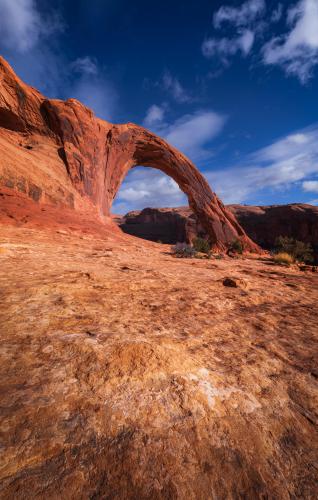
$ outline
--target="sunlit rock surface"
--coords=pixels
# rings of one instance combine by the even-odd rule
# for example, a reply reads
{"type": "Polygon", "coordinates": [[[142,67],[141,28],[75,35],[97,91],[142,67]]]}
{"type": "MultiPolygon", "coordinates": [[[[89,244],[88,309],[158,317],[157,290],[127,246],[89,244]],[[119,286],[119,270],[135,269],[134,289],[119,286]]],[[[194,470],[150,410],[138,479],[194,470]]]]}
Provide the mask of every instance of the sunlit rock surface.
{"type": "Polygon", "coordinates": [[[267,258],[177,259],[169,254],[169,246],[143,241],[89,220],[81,226],[70,208],[61,219],[56,208],[39,205],[23,195],[18,200],[2,191],[0,210],[1,308],[1,498],[31,499],[36,498],[181,498],[281,498],[315,498],[317,487],[317,419],[318,397],[317,373],[318,275],[275,265],[267,258]],[[224,286],[224,279],[234,279],[238,287],[224,286]]]}
{"type": "Polygon", "coordinates": [[[246,235],[234,217],[211,190],[207,182],[198,170],[185,156],[162,139],[143,128],[131,123],[119,125],[115,125],[97,118],[92,111],[73,98],[66,101],[47,99],[34,89],[23,83],[4,59],[0,57],[0,184],[19,192],[23,192],[38,203],[49,203],[65,207],[70,207],[82,212],[93,209],[99,217],[108,217],[115,196],[127,172],[136,165],[157,168],[173,178],[187,195],[190,205],[207,232],[215,249],[223,252],[235,238],[240,238],[246,250],[259,251],[258,247],[246,235]]]}

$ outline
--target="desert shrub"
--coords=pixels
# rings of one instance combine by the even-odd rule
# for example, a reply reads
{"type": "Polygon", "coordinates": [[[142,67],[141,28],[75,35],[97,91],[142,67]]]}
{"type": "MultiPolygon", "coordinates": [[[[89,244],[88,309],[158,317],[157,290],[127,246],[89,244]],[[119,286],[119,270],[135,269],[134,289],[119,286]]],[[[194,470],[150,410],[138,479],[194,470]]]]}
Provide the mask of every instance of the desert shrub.
{"type": "Polygon", "coordinates": [[[234,240],[233,241],[230,245],[229,249],[230,251],[235,253],[242,254],[244,249],[243,246],[242,242],[238,239],[234,240]]]}
{"type": "Polygon", "coordinates": [[[276,239],[275,244],[275,253],[287,253],[293,257],[296,261],[307,263],[311,263],[314,261],[313,254],[313,250],[311,245],[294,239],[294,238],[280,236],[276,239]]]}
{"type": "Polygon", "coordinates": [[[274,255],[273,259],[276,263],[289,265],[293,263],[294,261],[294,260],[293,256],[286,252],[281,252],[274,254],[274,255]]]}
{"type": "Polygon", "coordinates": [[[211,247],[208,241],[203,238],[199,237],[198,237],[194,239],[193,244],[193,248],[198,252],[202,253],[209,254],[211,250],[211,247]]]}
{"type": "Polygon", "coordinates": [[[178,243],[172,247],[171,248],[172,253],[177,257],[182,258],[191,258],[195,257],[197,252],[196,251],[192,246],[186,243],[178,243]]]}

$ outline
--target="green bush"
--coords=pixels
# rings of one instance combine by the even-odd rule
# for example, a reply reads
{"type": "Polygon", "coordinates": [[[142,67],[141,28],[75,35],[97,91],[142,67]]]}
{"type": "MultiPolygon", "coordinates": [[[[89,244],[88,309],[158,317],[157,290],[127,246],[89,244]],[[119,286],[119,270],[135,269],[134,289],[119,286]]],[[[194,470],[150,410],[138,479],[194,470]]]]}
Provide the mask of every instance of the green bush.
{"type": "Polygon", "coordinates": [[[238,239],[235,239],[231,244],[229,248],[230,251],[235,253],[242,254],[244,249],[242,242],[238,239]]]}
{"type": "Polygon", "coordinates": [[[186,243],[178,243],[172,247],[171,248],[172,254],[179,258],[192,258],[196,256],[197,252],[192,246],[186,243]]]}
{"type": "Polygon", "coordinates": [[[194,239],[193,244],[193,248],[198,252],[202,253],[209,254],[211,250],[211,247],[208,241],[203,238],[199,237],[198,237],[194,239]]]}
{"type": "Polygon", "coordinates": [[[293,257],[295,261],[303,262],[309,264],[314,262],[312,246],[308,243],[302,242],[289,237],[280,236],[276,239],[274,252],[275,254],[280,253],[287,253],[293,257]]]}

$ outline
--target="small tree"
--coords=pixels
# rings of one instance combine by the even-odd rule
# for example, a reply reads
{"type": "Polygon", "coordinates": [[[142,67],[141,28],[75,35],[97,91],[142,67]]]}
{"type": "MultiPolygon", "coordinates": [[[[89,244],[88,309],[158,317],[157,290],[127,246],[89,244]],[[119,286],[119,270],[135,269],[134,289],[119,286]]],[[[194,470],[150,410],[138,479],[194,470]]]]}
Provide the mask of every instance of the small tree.
{"type": "Polygon", "coordinates": [[[244,249],[243,246],[242,242],[238,239],[235,240],[234,239],[229,248],[229,251],[240,254],[242,254],[244,249]]]}
{"type": "Polygon", "coordinates": [[[170,248],[172,249],[171,250],[174,255],[179,258],[191,258],[195,257],[197,252],[196,251],[192,246],[186,243],[178,243],[170,248]]]}
{"type": "Polygon", "coordinates": [[[313,251],[312,247],[309,243],[305,243],[301,241],[296,240],[290,237],[279,236],[275,241],[275,253],[287,253],[292,256],[295,260],[309,264],[314,262],[313,251]]]}
{"type": "Polygon", "coordinates": [[[194,239],[193,244],[194,249],[198,252],[202,253],[209,254],[211,250],[211,247],[208,241],[203,238],[199,237],[198,237],[194,239]]]}

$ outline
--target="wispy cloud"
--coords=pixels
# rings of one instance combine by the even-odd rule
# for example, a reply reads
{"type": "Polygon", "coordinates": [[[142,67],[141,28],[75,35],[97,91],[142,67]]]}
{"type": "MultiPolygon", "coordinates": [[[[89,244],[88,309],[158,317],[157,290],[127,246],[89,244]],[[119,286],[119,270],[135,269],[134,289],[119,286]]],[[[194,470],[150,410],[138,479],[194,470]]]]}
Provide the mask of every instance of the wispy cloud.
{"type": "Polygon", "coordinates": [[[311,76],[314,66],[318,64],[318,4],[317,0],[300,0],[297,4],[288,10],[287,19],[287,24],[290,30],[287,34],[273,38],[263,47],[263,60],[265,64],[281,66],[288,75],[296,75],[302,83],[306,83],[311,76]]]}
{"type": "Polygon", "coordinates": [[[196,100],[192,94],[188,91],[177,76],[171,73],[171,70],[165,69],[162,74],[158,79],[154,81],[148,78],[144,78],[143,84],[144,90],[158,89],[164,93],[167,97],[169,97],[178,104],[182,104],[191,103],[196,100]]]}
{"type": "Polygon", "coordinates": [[[235,26],[239,27],[246,26],[254,22],[259,16],[263,14],[266,8],[265,0],[248,0],[239,7],[223,6],[214,14],[213,21],[214,26],[216,29],[220,28],[222,24],[229,23],[235,26]]]}
{"type": "Polygon", "coordinates": [[[209,38],[204,41],[202,45],[202,52],[204,56],[208,58],[212,58],[218,55],[224,65],[228,65],[229,57],[234,55],[239,52],[244,56],[248,55],[253,45],[255,36],[254,32],[248,30],[244,30],[240,35],[234,38],[209,38]]]}
{"type": "Polygon", "coordinates": [[[304,181],[302,185],[304,191],[309,192],[318,193],[318,180],[313,180],[311,181],[304,181]]]}
{"type": "Polygon", "coordinates": [[[162,80],[162,85],[163,89],[170,93],[170,94],[177,102],[182,103],[186,103],[191,101],[191,98],[189,94],[182,85],[177,77],[173,76],[170,71],[166,70],[163,75],[162,80]]]}
{"type": "Polygon", "coordinates": [[[299,0],[289,7],[286,12],[282,3],[278,3],[272,11],[266,10],[265,0],[249,0],[238,7],[223,6],[214,14],[213,23],[215,31],[214,36],[205,39],[202,45],[202,54],[208,58],[219,58],[224,66],[228,66],[232,57],[238,55],[245,57],[252,53],[256,53],[261,63],[268,66],[277,66],[282,68],[286,74],[296,76],[303,85],[311,78],[314,69],[318,62],[318,0],[299,0]],[[286,29],[284,33],[271,37],[264,42],[270,33],[269,27],[276,23],[276,30],[278,21],[286,22],[286,29]],[[221,36],[219,32],[225,26],[233,32],[232,36],[221,36]]]}
{"type": "Polygon", "coordinates": [[[164,122],[165,114],[166,110],[164,105],[159,106],[155,104],[151,106],[150,106],[146,113],[146,115],[143,123],[145,127],[154,128],[157,126],[161,126],[164,122]]]}
{"type": "Polygon", "coordinates": [[[264,0],[248,0],[239,7],[223,6],[214,14],[213,23],[215,30],[220,30],[226,24],[230,26],[234,30],[235,34],[230,37],[223,37],[215,36],[206,38],[202,45],[202,52],[205,57],[210,58],[219,57],[223,65],[227,66],[231,57],[238,53],[246,57],[251,51],[254,44],[256,34],[259,30],[259,19],[264,13],[266,8],[264,0]]]}
{"type": "Polygon", "coordinates": [[[154,132],[164,138],[172,145],[179,149],[191,159],[196,162],[205,160],[213,155],[213,151],[210,143],[222,130],[226,121],[226,117],[211,110],[200,110],[190,114],[186,114],[175,120],[169,122],[166,118],[166,109],[162,106],[153,105],[148,110],[143,124],[148,127],[154,132]]]}
{"type": "Polygon", "coordinates": [[[187,204],[187,198],[175,182],[169,177],[157,170],[149,168],[138,168],[130,171],[127,176],[118,194],[112,209],[112,213],[117,213],[124,214],[133,209],[141,209],[147,207],[168,207],[179,206],[187,204]]]}
{"type": "Polygon", "coordinates": [[[35,0],[0,0],[0,49],[3,56],[7,58],[13,67],[24,80],[51,97],[57,97],[61,91],[67,74],[67,64],[63,54],[57,55],[56,50],[56,41],[63,32],[64,22],[58,11],[51,10],[44,15],[38,9],[35,0]]]}
{"type": "Polygon", "coordinates": [[[50,15],[45,17],[39,13],[34,0],[0,0],[0,34],[3,45],[18,52],[24,53],[33,48],[40,40],[63,30],[63,23],[60,17],[56,11],[51,11],[50,15]]]}
{"type": "Polygon", "coordinates": [[[35,0],[0,0],[0,48],[3,54],[9,61],[17,73],[28,83],[34,86],[50,97],[67,98],[76,98],[95,111],[98,116],[109,120],[114,117],[114,110],[117,104],[117,95],[104,68],[100,67],[97,60],[86,55],[73,61],[68,60],[63,52],[59,38],[63,34],[64,22],[59,12],[51,10],[44,15],[39,9],[35,0]]]}
{"type": "Polygon", "coordinates": [[[280,190],[285,190],[295,186],[302,188],[316,185],[311,179],[318,175],[318,125],[289,135],[258,151],[246,157],[244,163],[219,171],[207,172],[206,176],[217,194],[227,203],[237,203],[248,202],[251,198],[261,194],[265,189],[280,190]]]}
{"type": "Polygon", "coordinates": [[[93,75],[97,75],[98,73],[98,64],[96,59],[88,56],[78,58],[70,64],[71,68],[76,72],[81,73],[79,74],[93,75]]]}

